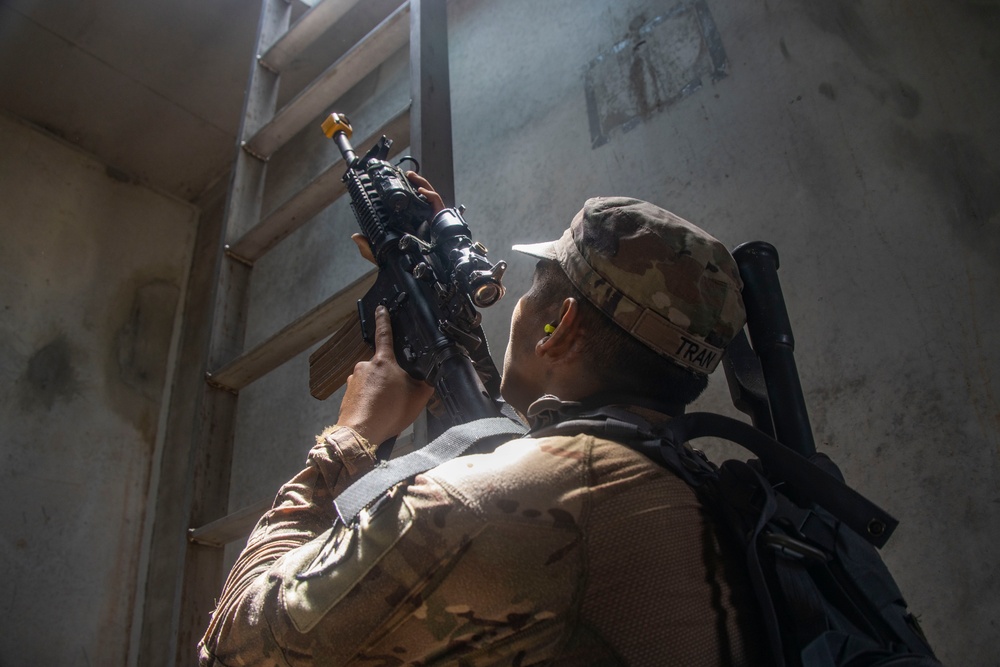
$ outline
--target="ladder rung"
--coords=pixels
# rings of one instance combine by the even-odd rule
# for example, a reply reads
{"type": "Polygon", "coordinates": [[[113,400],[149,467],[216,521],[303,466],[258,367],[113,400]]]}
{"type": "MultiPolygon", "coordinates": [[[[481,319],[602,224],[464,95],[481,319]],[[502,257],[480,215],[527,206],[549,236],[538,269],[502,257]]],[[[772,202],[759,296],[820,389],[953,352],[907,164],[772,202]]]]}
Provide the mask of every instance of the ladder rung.
{"type": "Polygon", "coordinates": [[[373,270],[367,273],[269,338],[261,344],[230,362],[217,371],[209,374],[209,382],[214,386],[236,392],[307,349],[340,327],[344,321],[356,312],[356,302],[373,284],[377,271],[373,270]]]}
{"type": "MultiPolygon", "coordinates": [[[[343,159],[338,159],[309,183],[264,217],[260,223],[252,228],[229,248],[230,253],[248,263],[252,264],[278,243],[336,200],[347,191],[341,179],[344,172],[343,159]]],[[[394,137],[392,154],[396,155],[410,143],[410,106],[408,102],[405,107],[396,112],[386,123],[369,137],[354,144],[365,149],[383,135],[394,137]]]]}
{"type": "Polygon", "coordinates": [[[310,84],[285,106],[247,142],[246,147],[252,154],[267,158],[325,109],[386,60],[409,40],[409,2],[396,10],[310,84]]]}
{"type": "Polygon", "coordinates": [[[260,62],[269,69],[276,72],[282,72],[291,61],[311,44],[361,0],[322,0],[304,14],[279,38],[260,57],[260,62]]]}

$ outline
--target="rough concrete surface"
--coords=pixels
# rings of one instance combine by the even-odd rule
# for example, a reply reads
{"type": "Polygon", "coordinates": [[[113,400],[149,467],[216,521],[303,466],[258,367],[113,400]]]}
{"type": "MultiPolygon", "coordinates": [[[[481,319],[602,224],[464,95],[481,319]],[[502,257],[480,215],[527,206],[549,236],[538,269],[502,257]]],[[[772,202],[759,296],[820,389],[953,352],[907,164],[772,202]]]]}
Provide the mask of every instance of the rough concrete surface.
{"type": "Polygon", "coordinates": [[[188,271],[196,217],[194,208],[121,180],[96,161],[26,125],[0,115],[0,338],[0,431],[3,441],[0,494],[4,506],[0,562],[6,583],[0,610],[0,665],[124,665],[140,573],[150,473],[156,462],[164,388],[171,374],[170,353],[179,328],[175,318],[188,271]]]}

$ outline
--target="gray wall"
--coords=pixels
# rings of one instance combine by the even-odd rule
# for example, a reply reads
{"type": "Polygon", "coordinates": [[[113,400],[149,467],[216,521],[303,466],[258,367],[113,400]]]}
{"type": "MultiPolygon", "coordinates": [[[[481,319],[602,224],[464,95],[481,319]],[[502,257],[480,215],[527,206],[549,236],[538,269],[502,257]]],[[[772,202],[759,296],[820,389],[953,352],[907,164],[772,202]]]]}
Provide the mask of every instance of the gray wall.
{"type": "Polygon", "coordinates": [[[0,614],[0,665],[125,665],[140,590],[150,526],[146,511],[162,448],[167,396],[180,324],[177,316],[188,273],[197,217],[194,207],[113,176],[117,173],[73,148],[7,116],[0,116],[0,379],[0,432],[4,448],[0,468],[0,566],[5,582],[0,614]]]}
{"type": "MultiPolygon", "coordinates": [[[[621,194],[649,199],[709,229],[729,245],[762,238],[779,248],[784,292],[796,331],[798,362],[819,445],[842,463],[849,481],[903,521],[884,555],[946,664],[995,665],[991,641],[1000,612],[996,538],[1000,535],[997,489],[1000,412],[993,386],[998,374],[997,329],[1000,175],[998,4],[991,2],[873,2],[581,0],[453,0],[449,10],[457,193],[478,238],[509,263],[509,298],[485,315],[495,356],[502,357],[511,308],[528,283],[532,262],[507,251],[511,243],[555,239],[587,196],[621,194]]],[[[336,400],[318,404],[307,396],[305,355],[242,393],[232,496],[234,508],[271,494],[303,461],[313,434],[336,418],[336,400]]],[[[255,301],[247,336],[258,341],[365,270],[347,239],[355,223],[341,202],[291,237],[255,269],[255,301]]],[[[721,373],[697,407],[732,413],[721,373]]],[[[322,139],[310,127],[296,150],[322,139]]]]}

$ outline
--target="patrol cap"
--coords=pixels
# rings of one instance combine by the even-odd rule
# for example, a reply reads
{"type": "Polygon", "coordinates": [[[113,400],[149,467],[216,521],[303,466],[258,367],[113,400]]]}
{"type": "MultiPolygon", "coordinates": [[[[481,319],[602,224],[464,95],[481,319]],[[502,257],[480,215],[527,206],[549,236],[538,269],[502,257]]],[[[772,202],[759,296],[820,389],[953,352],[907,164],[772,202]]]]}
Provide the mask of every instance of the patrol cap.
{"type": "Polygon", "coordinates": [[[558,241],[513,246],[514,250],[540,258],[556,261],[576,288],[613,321],[651,349],[687,369],[707,376],[717,367],[725,347],[742,328],[747,318],[741,294],[743,284],[735,261],[726,247],[707,232],[670,212],[642,200],[620,197],[589,198],[558,241]]]}

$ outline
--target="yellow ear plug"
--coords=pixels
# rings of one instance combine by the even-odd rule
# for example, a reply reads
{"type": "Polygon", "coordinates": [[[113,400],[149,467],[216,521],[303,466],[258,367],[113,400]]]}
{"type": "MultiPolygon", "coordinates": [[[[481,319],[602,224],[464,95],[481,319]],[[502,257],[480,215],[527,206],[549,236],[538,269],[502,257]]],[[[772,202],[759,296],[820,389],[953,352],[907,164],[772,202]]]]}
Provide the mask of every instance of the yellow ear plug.
{"type": "Polygon", "coordinates": [[[544,332],[549,335],[550,335],[554,332],[556,327],[552,324],[546,324],[544,327],[544,332]]]}

